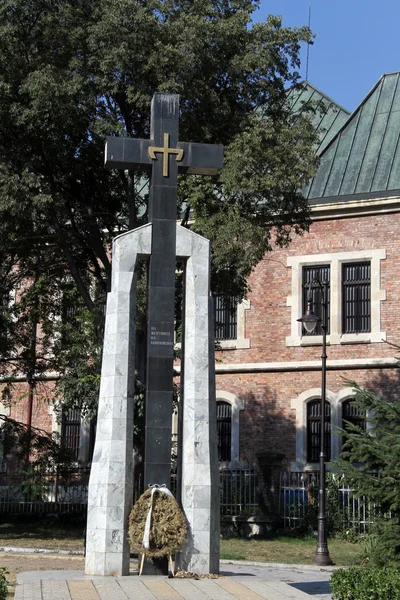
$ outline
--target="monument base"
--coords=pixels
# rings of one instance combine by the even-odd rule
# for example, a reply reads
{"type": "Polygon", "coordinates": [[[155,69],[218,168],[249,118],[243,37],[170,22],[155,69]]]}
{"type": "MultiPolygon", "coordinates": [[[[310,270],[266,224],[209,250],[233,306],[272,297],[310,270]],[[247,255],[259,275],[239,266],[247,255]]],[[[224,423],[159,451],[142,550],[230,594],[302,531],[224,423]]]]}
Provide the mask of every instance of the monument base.
{"type": "MultiPolygon", "coordinates": [[[[163,576],[168,576],[168,557],[162,557],[160,558],[145,558],[143,565],[143,568],[141,573],[142,575],[163,576]]],[[[142,556],[143,555],[139,555],[139,565],[141,564],[142,556]]]]}

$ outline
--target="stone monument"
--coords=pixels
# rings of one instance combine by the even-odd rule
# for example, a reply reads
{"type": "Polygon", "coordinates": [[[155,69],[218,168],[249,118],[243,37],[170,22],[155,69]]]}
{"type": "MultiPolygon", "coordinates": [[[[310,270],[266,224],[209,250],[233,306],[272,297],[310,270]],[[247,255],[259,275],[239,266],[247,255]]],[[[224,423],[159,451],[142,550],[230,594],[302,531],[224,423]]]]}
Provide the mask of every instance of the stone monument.
{"type": "Polygon", "coordinates": [[[145,459],[145,486],[152,484],[169,484],[171,465],[171,426],[172,420],[175,281],[176,259],[185,261],[185,288],[181,378],[182,400],[182,456],[181,499],[189,530],[188,542],[179,554],[178,561],[181,568],[202,573],[219,572],[219,485],[216,428],[212,311],[209,285],[210,247],[207,240],[176,224],[177,216],[176,190],[178,173],[213,174],[223,167],[223,146],[178,142],[179,100],[178,95],[156,94],[152,99],[150,140],[111,137],[107,139],[105,164],[107,168],[126,169],[139,165],[151,168],[151,182],[149,203],[149,224],[121,235],[114,239],[111,290],[108,295],[96,439],[89,485],[86,555],[86,575],[129,575],[129,552],[127,532],[127,521],[132,504],[133,478],[132,455],[135,345],[136,266],[138,261],[149,257],[149,287],[148,302],[145,459]]]}

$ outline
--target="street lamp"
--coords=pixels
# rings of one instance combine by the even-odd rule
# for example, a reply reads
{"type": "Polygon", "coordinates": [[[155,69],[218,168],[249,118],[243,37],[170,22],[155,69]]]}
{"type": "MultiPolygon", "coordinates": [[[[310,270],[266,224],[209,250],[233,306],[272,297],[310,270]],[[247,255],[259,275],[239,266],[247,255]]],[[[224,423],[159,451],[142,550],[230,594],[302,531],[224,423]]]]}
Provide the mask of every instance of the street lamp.
{"type": "Polygon", "coordinates": [[[314,561],[317,565],[324,566],[333,564],[332,559],[330,558],[327,541],[326,514],[326,498],[325,463],[326,459],[325,448],[325,416],[326,394],[326,361],[327,357],[326,352],[327,314],[327,294],[328,282],[325,280],[323,284],[317,279],[310,283],[308,292],[306,313],[297,321],[301,322],[308,333],[312,333],[315,329],[318,323],[321,323],[322,335],[322,379],[321,402],[320,427],[320,459],[319,464],[320,468],[319,491],[318,520],[318,541],[314,561]],[[313,282],[317,283],[320,288],[322,296],[322,320],[314,313],[312,307],[311,286],[313,282]]]}

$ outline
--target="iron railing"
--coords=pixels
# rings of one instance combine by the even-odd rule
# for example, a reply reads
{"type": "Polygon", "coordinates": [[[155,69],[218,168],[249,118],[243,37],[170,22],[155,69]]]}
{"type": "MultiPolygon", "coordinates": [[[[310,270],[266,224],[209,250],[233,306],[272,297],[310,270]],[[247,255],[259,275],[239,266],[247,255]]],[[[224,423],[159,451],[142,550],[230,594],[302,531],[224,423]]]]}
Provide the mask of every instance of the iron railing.
{"type": "MultiPolygon", "coordinates": [[[[44,473],[38,471],[14,472],[12,476],[5,474],[1,474],[0,485],[0,512],[16,513],[61,512],[82,511],[86,510],[90,467],[82,467],[71,470],[60,472],[48,470],[44,473]]],[[[251,468],[239,469],[220,469],[220,497],[221,515],[254,515],[259,514],[260,480],[258,473],[251,468]]],[[[142,474],[135,478],[134,499],[138,499],[143,490],[142,474]]],[[[176,496],[176,475],[171,475],[171,490],[176,496]]]]}
{"type": "Polygon", "coordinates": [[[260,513],[260,476],[254,469],[220,469],[220,514],[223,516],[248,515],[255,515],[260,513]]]}
{"type": "MultiPolygon", "coordinates": [[[[356,533],[366,533],[373,522],[375,513],[374,506],[365,496],[358,497],[355,490],[347,483],[343,475],[329,473],[328,478],[327,491],[328,519],[330,511],[334,512],[335,524],[335,529],[344,531],[352,530],[356,533]]],[[[302,527],[306,524],[311,512],[317,508],[319,484],[319,472],[297,472],[283,471],[280,477],[280,513],[284,526],[290,528],[302,527]]]]}
{"type": "MultiPolygon", "coordinates": [[[[44,473],[32,470],[9,473],[0,473],[0,513],[41,513],[84,512],[87,507],[87,498],[90,467],[81,467],[66,471],[48,470],[44,473]]],[[[262,514],[264,486],[262,479],[256,470],[249,468],[222,468],[220,472],[220,516],[253,516],[262,514]]],[[[310,514],[316,508],[318,499],[319,479],[319,472],[297,472],[283,471],[280,477],[279,504],[279,513],[284,527],[297,528],[305,525],[310,514]]],[[[348,485],[343,476],[328,474],[327,493],[328,515],[330,505],[335,513],[335,527],[346,531],[350,529],[359,533],[366,533],[374,518],[374,507],[365,497],[357,498],[354,490],[348,485]]],[[[142,478],[135,477],[135,500],[142,492],[142,478]]],[[[176,474],[171,479],[171,489],[176,495],[176,474]]]]}

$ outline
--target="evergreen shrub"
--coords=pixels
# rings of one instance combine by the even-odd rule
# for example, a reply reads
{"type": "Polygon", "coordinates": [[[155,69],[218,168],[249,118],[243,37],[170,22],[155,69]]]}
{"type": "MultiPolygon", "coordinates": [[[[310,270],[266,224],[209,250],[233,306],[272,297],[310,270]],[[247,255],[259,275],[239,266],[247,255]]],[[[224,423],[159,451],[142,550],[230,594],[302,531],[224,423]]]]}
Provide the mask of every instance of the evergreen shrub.
{"type": "Polygon", "coordinates": [[[0,570],[0,600],[5,600],[7,599],[8,589],[8,583],[5,575],[6,575],[7,572],[5,567],[1,567],[0,570]]]}
{"type": "Polygon", "coordinates": [[[368,567],[364,568],[360,568],[340,569],[333,572],[330,583],[334,600],[395,600],[400,598],[400,574],[399,570],[393,567],[368,567]]]}

